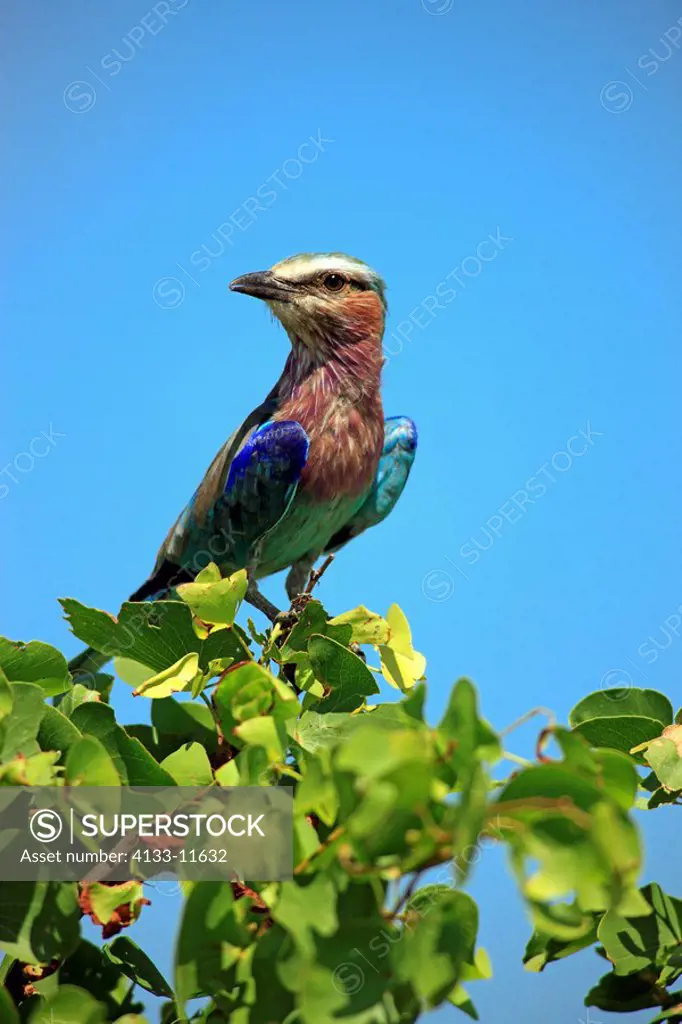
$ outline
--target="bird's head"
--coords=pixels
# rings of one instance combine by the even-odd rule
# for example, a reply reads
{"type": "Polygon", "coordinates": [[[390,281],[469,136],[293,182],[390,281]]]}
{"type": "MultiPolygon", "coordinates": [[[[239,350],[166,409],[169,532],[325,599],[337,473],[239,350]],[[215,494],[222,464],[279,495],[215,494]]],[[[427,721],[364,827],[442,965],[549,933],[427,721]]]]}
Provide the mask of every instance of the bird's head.
{"type": "Polygon", "coordinates": [[[302,342],[310,350],[325,350],[332,344],[364,338],[375,338],[380,343],[383,332],[386,311],[385,286],[380,276],[361,260],[339,253],[298,254],[277,263],[269,270],[247,274],[231,282],[230,289],[263,299],[285,328],[292,341],[302,342]]]}

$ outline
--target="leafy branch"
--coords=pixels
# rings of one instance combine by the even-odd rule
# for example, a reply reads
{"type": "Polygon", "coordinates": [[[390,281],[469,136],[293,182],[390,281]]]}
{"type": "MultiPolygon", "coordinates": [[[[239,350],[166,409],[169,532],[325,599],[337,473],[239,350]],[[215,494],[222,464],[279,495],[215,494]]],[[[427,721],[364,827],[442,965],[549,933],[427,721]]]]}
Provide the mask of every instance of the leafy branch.
{"type": "Polygon", "coordinates": [[[340,1020],[377,1024],[416,1021],[426,1010],[447,1002],[476,1020],[467,985],[491,977],[487,954],[477,945],[478,909],[464,887],[489,842],[502,843],[534,928],[523,961],[532,972],[592,945],[609,970],[585,997],[589,1006],[625,1013],[650,1007],[655,1022],[682,1021],[682,903],[654,883],[640,887],[642,848],[633,813],[679,802],[682,791],[682,720],[665,696],[652,690],[608,690],[590,694],[572,710],[567,728],[539,708],[498,735],[479,712],[476,690],[466,678],[458,681],[436,726],[424,719],[426,660],[414,647],[409,625],[397,605],[382,616],[361,606],[331,619],[313,593],[318,574],[286,616],[263,634],[236,621],[248,581],[242,572],[224,580],[212,564],[168,601],[124,604],[118,618],[70,599],[61,602],[74,634],[103,655],[113,655],[117,686],[129,685],[141,703],[149,701],[151,724],[120,726],[110,703],[113,675],[70,670],[62,654],[46,644],[0,640],[0,786],[292,786],[294,790],[294,856],[290,881],[185,882],[173,978],[169,982],[127,934],[141,914],[156,913],[154,882],[137,876],[113,885],[100,873],[80,882],[0,883],[0,1019],[131,1023],[140,1012],[139,990],[163,1000],[163,1020],[185,1020],[188,1002],[201,995],[209,1000],[195,1020],[319,1024],[340,1020]],[[505,750],[501,739],[536,714],[545,714],[532,761],[505,750]],[[105,944],[97,947],[80,936],[84,915],[100,926],[105,944]],[[397,700],[381,703],[379,682],[396,690],[397,700]],[[507,759],[513,771],[500,782],[500,765],[507,759]]]}

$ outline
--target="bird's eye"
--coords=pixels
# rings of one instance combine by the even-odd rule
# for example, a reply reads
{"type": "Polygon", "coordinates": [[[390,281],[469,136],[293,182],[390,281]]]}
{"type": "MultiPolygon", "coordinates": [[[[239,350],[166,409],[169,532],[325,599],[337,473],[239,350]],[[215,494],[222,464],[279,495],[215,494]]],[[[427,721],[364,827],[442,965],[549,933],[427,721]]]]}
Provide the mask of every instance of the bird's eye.
{"type": "Polygon", "coordinates": [[[334,292],[340,291],[346,283],[345,278],[339,274],[333,273],[327,275],[324,279],[324,287],[328,290],[334,292]]]}

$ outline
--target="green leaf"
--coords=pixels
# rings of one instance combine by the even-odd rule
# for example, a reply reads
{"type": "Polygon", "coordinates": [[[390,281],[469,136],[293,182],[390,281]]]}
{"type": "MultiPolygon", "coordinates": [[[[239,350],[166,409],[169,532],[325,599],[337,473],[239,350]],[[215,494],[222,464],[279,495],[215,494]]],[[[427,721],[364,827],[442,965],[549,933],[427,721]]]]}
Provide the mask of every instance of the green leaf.
{"type": "Polygon", "coordinates": [[[173,999],[173,993],[165,978],[143,950],[134,942],[126,936],[119,936],[109,945],[104,944],[103,951],[111,962],[120,966],[123,973],[141,987],[155,995],[173,999]]]}
{"type": "Polygon", "coordinates": [[[308,651],[312,668],[316,677],[324,685],[326,695],[314,708],[322,712],[332,711],[336,712],[351,711],[361,706],[369,695],[378,693],[379,689],[372,674],[360,657],[334,640],[322,635],[314,635],[309,639],[308,651]]]}
{"type": "Polygon", "coordinates": [[[0,668],[0,722],[11,712],[13,704],[13,697],[9,682],[2,668],[0,668]]]}
{"type": "MultiPolygon", "coordinates": [[[[338,772],[355,774],[357,778],[354,787],[357,795],[351,806],[344,809],[347,834],[352,841],[355,858],[366,864],[377,863],[382,856],[392,860],[400,858],[405,870],[429,860],[438,848],[437,834],[450,836],[435,826],[435,820],[443,819],[444,809],[433,805],[435,744],[430,733],[412,728],[398,728],[395,723],[383,722],[372,713],[364,718],[333,754],[333,765],[338,772]]],[[[339,779],[337,800],[342,797],[348,783],[342,784],[339,779]]],[[[332,806],[327,794],[322,790],[323,806],[332,806]]]]}
{"type": "Polygon", "coordinates": [[[27,644],[20,642],[13,642],[4,637],[0,637],[0,666],[9,682],[37,683],[41,688],[45,696],[53,696],[65,692],[71,686],[71,679],[66,660],[59,651],[47,644],[37,641],[32,641],[27,644]]]}
{"type": "Polygon", "coordinates": [[[656,883],[644,887],[641,892],[653,912],[643,916],[626,917],[614,911],[607,912],[599,923],[598,934],[616,974],[625,975],[665,966],[670,956],[682,951],[682,901],[670,897],[656,883]]]}
{"type": "MultiPolygon", "coordinates": [[[[341,1010],[350,999],[342,992],[344,985],[352,986],[356,975],[352,974],[347,981],[344,975],[333,972],[329,966],[316,964],[305,960],[299,952],[295,951],[289,959],[278,965],[278,979],[288,990],[297,993],[298,1016],[292,1020],[300,1020],[301,1024],[319,1024],[319,1022],[335,1021],[339,1019],[337,1011],[341,1010]]],[[[364,1009],[367,1003],[374,1003],[381,986],[371,974],[367,979],[362,974],[363,982],[360,989],[354,990],[350,1001],[356,1003],[361,1000],[364,1009]]],[[[355,1015],[348,1020],[362,1022],[362,1017],[355,1015]]],[[[340,964],[340,970],[345,971],[349,966],[347,962],[340,964]]],[[[370,936],[362,936],[367,941],[370,936]]]]}
{"type": "Polygon", "coordinates": [[[102,653],[130,658],[159,671],[173,664],[187,653],[198,648],[199,642],[193,630],[189,609],[182,602],[125,602],[118,619],[106,612],[85,606],[72,598],[61,600],[70,628],[78,638],[102,653]]]}
{"type": "Polygon", "coordinates": [[[660,1006],[659,995],[653,980],[637,974],[622,976],[610,973],[603,976],[597,985],[590,990],[585,998],[586,1005],[593,1006],[608,1012],[621,1013],[628,1013],[643,1009],[651,1008],[660,1006]]]}
{"type": "Polygon", "coordinates": [[[357,773],[361,777],[376,779],[387,777],[396,771],[406,769],[413,773],[419,768],[430,765],[433,758],[433,746],[428,737],[415,730],[392,728],[371,716],[360,720],[355,728],[335,753],[335,762],[340,769],[357,773]]]}
{"type": "MultiPolygon", "coordinates": [[[[74,711],[80,704],[90,702],[99,702],[103,700],[100,688],[93,688],[87,685],[77,682],[73,686],[61,699],[58,704],[58,708],[61,713],[70,719],[74,711]]],[[[103,674],[99,674],[91,678],[98,680],[113,680],[113,677],[103,674]]]]}
{"type": "Polygon", "coordinates": [[[453,689],[444,715],[438,728],[440,748],[447,752],[454,766],[459,769],[471,768],[473,759],[497,760],[501,753],[499,740],[489,724],[479,717],[477,696],[474,686],[468,679],[463,678],[458,680],[453,689]],[[441,737],[447,742],[443,744],[441,737]]]}
{"type": "Polygon", "coordinates": [[[247,982],[253,983],[254,997],[253,1020],[259,1017],[263,1022],[272,1021],[292,1021],[297,1018],[289,1016],[296,1012],[293,996],[283,985],[276,967],[283,959],[290,946],[290,939],[280,928],[268,929],[252,949],[252,956],[248,957],[250,977],[247,982]]]}
{"type": "Polygon", "coordinates": [[[55,957],[63,958],[69,955],[78,943],[81,913],[76,884],[60,882],[0,882],[0,948],[10,956],[31,964],[47,963],[55,957]]]}
{"type": "Polygon", "coordinates": [[[39,752],[37,737],[45,707],[44,700],[45,692],[41,687],[33,683],[23,682],[11,682],[10,686],[13,702],[12,710],[3,721],[3,743],[0,753],[0,761],[8,761],[21,754],[28,757],[39,752]]]}
{"type": "Polygon", "coordinates": [[[295,813],[305,815],[313,812],[328,827],[332,826],[336,819],[339,806],[339,795],[333,780],[325,770],[328,757],[319,758],[308,755],[305,759],[303,779],[296,789],[295,800],[295,813]]]}
{"type": "Polygon", "coordinates": [[[246,662],[229,669],[215,689],[213,701],[219,716],[224,735],[228,736],[233,734],[236,727],[249,719],[263,715],[273,715],[278,718],[298,717],[300,706],[293,691],[277,679],[264,667],[253,662],[246,662]]]}
{"type": "Polygon", "coordinates": [[[72,630],[83,641],[102,653],[134,660],[159,672],[175,664],[190,652],[199,654],[200,668],[206,669],[210,661],[217,658],[230,657],[240,661],[251,656],[240,628],[213,630],[207,640],[200,639],[194,630],[192,615],[188,605],[181,601],[125,602],[117,619],[103,611],[87,607],[72,599],[63,599],[61,602],[72,630]]]}
{"type": "Polygon", "coordinates": [[[262,716],[249,719],[234,729],[234,734],[247,744],[264,748],[270,761],[279,762],[284,760],[288,744],[285,723],[271,716],[262,716]]]}
{"type": "Polygon", "coordinates": [[[216,781],[219,785],[224,787],[239,786],[241,783],[239,770],[235,759],[231,759],[215,771],[215,777],[216,781]]]}
{"type": "Polygon", "coordinates": [[[455,810],[454,817],[452,845],[452,858],[457,884],[461,887],[468,877],[477,860],[478,849],[486,822],[490,785],[487,773],[481,765],[474,763],[469,771],[461,772],[459,783],[462,790],[461,799],[455,810]]]}
{"type": "Polygon", "coordinates": [[[199,657],[197,653],[188,653],[171,666],[148,678],[133,692],[133,696],[142,695],[153,698],[164,698],[189,688],[194,680],[199,670],[199,657]]]}
{"type": "Polygon", "coordinates": [[[246,593],[248,582],[246,570],[242,569],[225,579],[217,581],[209,579],[200,573],[196,581],[180,585],[176,588],[178,595],[191,609],[193,615],[205,623],[215,625],[232,625],[239,607],[246,593]]]}
{"type": "Polygon", "coordinates": [[[29,1024],[105,1024],[107,1017],[105,1006],[84,989],[70,985],[64,985],[48,996],[41,999],[39,1004],[32,1011],[28,1020],[29,1024]]]}
{"type": "Polygon", "coordinates": [[[335,746],[355,729],[361,720],[358,716],[352,716],[345,713],[338,713],[330,712],[323,714],[310,710],[303,713],[297,720],[288,722],[288,730],[293,740],[305,750],[313,753],[321,748],[330,748],[335,746]]]}
{"type": "Polygon", "coordinates": [[[270,652],[271,656],[283,663],[303,663],[307,661],[308,644],[310,637],[314,634],[326,636],[342,644],[346,645],[351,642],[352,632],[352,627],[348,622],[335,625],[328,621],[326,613],[320,602],[316,600],[310,600],[305,606],[298,620],[280,650],[275,645],[270,652]]]}
{"type": "Polygon", "coordinates": [[[181,702],[169,697],[169,698],[154,700],[151,707],[151,715],[152,723],[159,733],[178,737],[184,740],[199,742],[209,754],[215,752],[217,741],[215,721],[208,707],[202,703],[186,701],[181,702]]]}
{"type": "Polygon", "coordinates": [[[583,934],[574,939],[559,939],[537,928],[528,942],[523,959],[524,964],[527,970],[533,972],[541,972],[547,964],[566,957],[592,945],[597,941],[597,920],[586,920],[585,915],[575,905],[565,905],[571,929],[578,932],[582,930],[583,934]]]}
{"type": "Polygon", "coordinates": [[[606,792],[613,799],[626,811],[630,810],[634,804],[637,792],[638,778],[636,770],[630,757],[619,751],[607,749],[598,749],[593,752],[598,766],[597,777],[606,792]]]}
{"type": "Polygon", "coordinates": [[[622,716],[638,716],[659,721],[666,725],[673,722],[673,710],[670,701],[662,694],[657,691],[632,687],[624,689],[615,688],[597,691],[582,699],[572,710],[569,715],[569,722],[573,728],[587,721],[597,718],[610,718],[622,716]]]}
{"type": "Polygon", "coordinates": [[[160,786],[175,785],[173,777],[159,765],[154,758],[138,739],[129,736],[123,728],[115,722],[113,709],[107,705],[100,702],[82,704],[74,710],[71,721],[84,734],[95,736],[105,747],[112,759],[123,784],[134,786],[160,786]]]}
{"type": "Polygon", "coordinates": [[[74,786],[80,785],[91,786],[117,786],[121,784],[121,779],[112,760],[103,744],[95,736],[87,735],[79,738],[72,746],[67,756],[65,770],[65,780],[67,785],[74,786]]]}
{"type": "Polygon", "coordinates": [[[329,936],[334,934],[338,926],[336,906],[337,894],[330,878],[318,874],[300,884],[296,882],[284,882],[281,886],[279,896],[271,911],[274,920],[289,932],[293,940],[306,956],[313,957],[315,949],[314,935],[329,936]]]}
{"type": "Polygon", "coordinates": [[[37,739],[42,750],[58,751],[63,756],[80,739],[81,733],[61,710],[48,705],[44,709],[39,728],[37,739]]]}
{"type": "Polygon", "coordinates": [[[674,710],[667,698],[656,691],[645,689],[629,688],[625,689],[609,689],[596,692],[583,699],[574,707],[569,716],[570,725],[588,740],[591,745],[597,747],[611,747],[625,752],[659,735],[664,725],[671,724],[674,710]]]}
{"type": "Polygon", "coordinates": [[[413,648],[410,628],[405,615],[396,603],[389,608],[386,619],[390,629],[390,637],[387,644],[379,646],[382,675],[391,685],[405,692],[412,688],[417,681],[423,678],[426,667],[426,658],[413,648]]]}
{"type": "Polygon", "coordinates": [[[214,782],[211,766],[205,750],[198,742],[189,742],[172,753],[161,762],[161,767],[170,773],[178,785],[196,787],[210,785],[214,782]]]}
{"type": "Polygon", "coordinates": [[[7,989],[1,986],[0,991],[0,1020],[5,1024],[19,1024],[20,1020],[18,1011],[7,989]]]}
{"type": "Polygon", "coordinates": [[[619,804],[607,798],[597,779],[593,781],[563,764],[552,763],[527,768],[514,777],[504,788],[495,806],[501,821],[506,823],[503,836],[513,852],[512,861],[524,892],[534,908],[537,927],[558,939],[571,940],[584,935],[586,922],[567,922],[563,915],[559,917],[552,911],[552,904],[574,892],[582,914],[615,908],[624,912],[642,907],[643,902],[635,887],[641,860],[641,849],[636,829],[619,804]],[[522,868],[525,861],[534,865],[533,873],[527,878],[522,868]],[[513,821],[522,824],[522,828],[512,826],[513,821]]]}
{"type": "Polygon", "coordinates": [[[478,1014],[465,988],[458,983],[448,997],[448,1001],[463,1012],[473,1020],[479,1020],[478,1014]]]}
{"type": "Polygon", "coordinates": [[[440,893],[431,904],[427,914],[420,914],[406,929],[403,941],[393,948],[397,977],[412,984],[429,1006],[435,1006],[445,999],[462,977],[464,965],[474,963],[476,938],[478,927],[478,909],[471,897],[460,891],[449,889],[440,893]]]}
{"type": "Polygon", "coordinates": [[[666,1021],[670,1024],[679,1024],[682,1017],[682,989],[675,992],[669,993],[669,997],[675,1004],[670,1009],[662,1011],[649,1024],[665,1024],[666,1021]]]}
{"type": "Polygon", "coordinates": [[[447,899],[447,895],[452,891],[452,886],[441,883],[433,883],[425,885],[420,888],[410,897],[405,906],[405,910],[421,916],[426,915],[442,899],[447,899]]]}
{"type": "Polygon", "coordinates": [[[144,1019],[137,1016],[144,1007],[135,998],[132,987],[129,979],[122,973],[121,969],[108,958],[102,949],[90,942],[81,940],[76,948],[66,961],[61,964],[58,974],[52,975],[38,985],[38,990],[47,996],[51,990],[47,988],[52,982],[58,982],[60,986],[74,984],[85,989],[98,1000],[106,1003],[108,1020],[127,1021],[131,1024],[142,1024],[144,1019]]]}
{"type": "Polygon", "coordinates": [[[549,763],[526,768],[513,777],[500,793],[498,806],[503,814],[507,812],[506,804],[527,801],[527,807],[520,810],[543,815],[546,808],[558,814],[566,813],[570,814],[573,806],[587,811],[602,799],[602,794],[592,782],[560,763],[549,763]]]}
{"type": "Polygon", "coordinates": [[[156,674],[156,670],[140,663],[129,658],[117,657],[113,659],[113,666],[117,676],[121,681],[135,689],[152,677],[156,674]]]}
{"type": "Polygon", "coordinates": [[[175,980],[174,986],[181,1015],[188,1000],[196,996],[225,991],[225,971],[241,957],[242,951],[251,944],[252,939],[244,921],[247,911],[246,900],[235,901],[230,886],[219,882],[204,882],[191,885],[184,908],[176,947],[175,980]]]}
{"type": "MultiPolygon", "coordinates": [[[[280,624],[262,635],[250,625],[250,640],[234,621],[246,574],[225,581],[211,564],[171,602],[126,602],[117,619],[73,601],[63,602],[74,630],[85,641],[116,656],[116,670],[140,693],[151,695],[151,724],[120,725],[103,699],[111,676],[85,676],[50,705],[44,699],[56,676],[12,681],[0,673],[0,785],[98,785],[284,785],[294,778],[294,880],[282,882],[183,883],[186,900],[177,946],[174,994],[150,958],[125,935],[101,950],[78,939],[80,915],[88,915],[108,939],[137,918],[144,903],[142,882],[68,884],[0,883],[0,947],[29,963],[49,966],[32,977],[37,993],[22,1001],[20,1016],[28,1024],[58,992],[81,992],[77,1024],[96,1023],[141,1024],[132,986],[168,1000],[160,1015],[165,1024],[184,1017],[187,1000],[202,998],[201,1008],[190,1011],[198,1024],[232,1020],[237,1024],[317,1024],[331,1019],[354,1024],[410,1024],[441,1003],[477,1019],[465,984],[491,976],[486,956],[476,949],[477,908],[461,887],[480,847],[490,840],[502,840],[534,926],[525,964],[534,971],[596,943],[615,967],[588,996],[594,1004],[621,1012],[644,1006],[672,1021],[673,985],[682,974],[682,903],[653,886],[637,889],[642,853],[631,809],[682,793],[682,721],[674,728],[668,698],[651,690],[603,691],[580,702],[571,715],[572,731],[555,725],[543,732],[541,764],[491,777],[489,764],[501,758],[500,741],[478,710],[477,691],[468,680],[457,681],[438,728],[425,721],[425,658],[414,649],[408,623],[397,605],[383,618],[361,606],[330,620],[319,601],[309,600],[289,634],[280,624]],[[407,695],[393,703],[367,706],[381,678],[348,648],[354,642],[378,647],[384,677],[407,695]],[[414,892],[395,921],[385,914],[412,875],[430,877],[441,882],[414,892]],[[550,733],[560,756],[550,762],[543,742],[550,733]],[[217,678],[205,704],[190,700],[217,678]],[[647,781],[638,777],[645,757],[655,770],[647,781]]],[[[3,643],[24,671],[41,652],[40,646],[3,643]]]]}

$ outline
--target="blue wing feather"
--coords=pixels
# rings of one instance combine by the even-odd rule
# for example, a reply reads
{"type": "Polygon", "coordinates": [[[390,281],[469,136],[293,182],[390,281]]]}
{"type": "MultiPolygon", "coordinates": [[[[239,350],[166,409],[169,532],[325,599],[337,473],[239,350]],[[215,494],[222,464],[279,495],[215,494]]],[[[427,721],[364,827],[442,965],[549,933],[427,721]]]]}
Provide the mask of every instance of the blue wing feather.
{"type": "Polygon", "coordinates": [[[225,494],[237,493],[250,481],[255,486],[259,480],[267,480],[282,486],[287,487],[298,482],[308,454],[309,440],[304,428],[296,420],[284,421],[268,421],[251,435],[231,463],[225,488],[225,494]]]}
{"type": "Polygon", "coordinates": [[[255,412],[251,418],[251,429],[241,430],[241,440],[236,442],[237,431],[219,453],[199,488],[176,522],[160,551],[153,573],[131,599],[139,600],[166,587],[166,577],[177,578],[177,571],[194,574],[209,561],[216,561],[225,571],[247,566],[259,541],[272,529],[287,511],[295,494],[308,453],[309,439],[303,427],[296,421],[274,421],[270,419],[254,424],[255,412]],[[206,491],[207,479],[212,486],[206,491]]]}
{"type": "Polygon", "coordinates": [[[308,434],[297,421],[268,421],[250,435],[232,460],[223,492],[208,517],[205,527],[215,539],[221,564],[239,567],[247,565],[253,554],[254,547],[277,523],[287,511],[296,492],[309,449],[308,434]]]}

